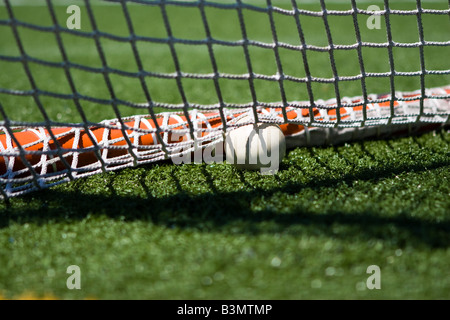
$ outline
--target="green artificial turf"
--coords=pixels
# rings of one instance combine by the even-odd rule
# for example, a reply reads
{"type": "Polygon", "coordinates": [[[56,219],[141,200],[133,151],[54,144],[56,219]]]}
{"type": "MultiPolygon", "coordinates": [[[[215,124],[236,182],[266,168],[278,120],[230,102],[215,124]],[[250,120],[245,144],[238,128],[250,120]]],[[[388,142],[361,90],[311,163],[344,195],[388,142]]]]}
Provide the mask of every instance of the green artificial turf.
{"type": "MultiPolygon", "coordinates": [[[[16,298],[28,292],[39,297],[50,295],[64,299],[450,299],[450,227],[450,133],[440,130],[413,137],[357,142],[332,147],[300,148],[289,151],[276,175],[263,176],[259,172],[241,171],[227,164],[175,164],[164,162],[97,175],[0,203],[0,297],[16,298]],[[79,265],[81,272],[81,290],[69,290],[66,285],[70,265],[79,265]],[[366,285],[370,265],[379,265],[381,272],[381,289],[369,290],[366,285]]],[[[190,39],[204,39],[205,35],[198,8],[167,8],[175,37],[190,39]]],[[[49,61],[61,61],[54,35],[20,27],[19,31],[30,56],[49,61]]],[[[138,34],[151,37],[167,37],[159,7],[128,6],[138,34]]],[[[242,39],[236,11],[206,8],[213,37],[233,41],[242,39]]],[[[10,120],[40,122],[45,118],[30,97],[0,94],[0,102],[10,120]]],[[[101,66],[93,39],[63,33],[63,39],[71,61],[96,68],[101,66]]],[[[181,45],[177,46],[182,71],[193,73],[212,73],[207,46],[181,45]]],[[[145,69],[163,73],[175,72],[167,45],[139,43],[145,69]]],[[[71,94],[62,69],[29,63],[37,84],[42,90],[71,94]]],[[[137,72],[129,43],[101,39],[110,67],[137,72]]],[[[128,32],[121,9],[114,6],[93,6],[99,29],[127,37],[128,32]]],[[[242,48],[216,45],[214,49],[219,69],[223,73],[242,74],[247,72],[242,48]]],[[[72,101],[40,96],[50,119],[61,122],[80,122],[82,118],[72,101]]],[[[102,75],[71,68],[78,90],[84,95],[109,99],[102,75]]],[[[207,104],[218,103],[212,80],[182,79],[189,102],[207,104]]],[[[0,88],[31,89],[21,64],[0,60],[0,88]]],[[[244,10],[249,38],[270,43],[272,38],[267,14],[244,10]]],[[[137,103],[145,100],[138,80],[117,75],[110,75],[119,99],[137,103]]],[[[176,81],[148,78],[147,82],[154,100],[169,103],[181,103],[176,81]]],[[[418,42],[417,22],[415,16],[401,16],[391,20],[395,41],[418,42]]],[[[423,15],[425,38],[430,41],[448,41],[448,16],[423,15]]],[[[248,103],[251,99],[247,80],[221,80],[224,100],[231,103],[248,103]]],[[[255,73],[274,75],[277,71],[273,50],[249,47],[255,73]]],[[[389,72],[387,48],[362,48],[368,72],[389,72]]],[[[51,22],[45,6],[14,7],[16,19],[49,27],[51,22]]],[[[398,71],[420,71],[418,48],[396,48],[393,53],[398,71]]],[[[329,17],[335,43],[350,44],[355,42],[355,33],[339,31],[353,28],[352,17],[329,17]]],[[[305,36],[309,45],[327,45],[322,18],[304,17],[305,36]]],[[[427,69],[448,70],[449,47],[425,47],[427,69]]],[[[280,41],[297,45],[299,41],[293,18],[274,14],[280,41]]],[[[342,76],[360,73],[356,50],[336,52],[337,69],[342,76]]],[[[281,49],[280,53],[286,75],[305,77],[300,53],[281,49]]],[[[312,75],[319,77],[332,77],[328,53],[308,52],[312,75]]],[[[81,101],[89,122],[116,117],[110,105],[81,101]]],[[[281,100],[278,82],[258,80],[255,84],[259,101],[273,102],[281,100]]],[[[0,25],[0,56],[15,56],[19,53],[9,26],[0,25]]],[[[288,101],[309,100],[305,84],[285,82],[288,101]]],[[[363,41],[386,42],[386,29],[384,25],[380,30],[361,29],[363,41]]],[[[419,77],[395,77],[398,90],[414,90],[421,87],[419,77]]],[[[382,93],[390,90],[388,78],[370,78],[367,82],[369,92],[382,93]]],[[[360,81],[340,82],[343,95],[353,96],[362,94],[360,81]]],[[[334,86],[327,84],[313,84],[316,97],[325,99],[334,97],[334,86]]],[[[426,76],[427,87],[450,84],[449,75],[426,76]]],[[[82,5],[82,31],[92,32],[85,9],[82,5]]],[[[129,115],[147,112],[120,105],[120,114],[129,115]]],[[[428,8],[449,9],[445,1],[423,3],[428,8]]],[[[65,6],[55,6],[61,26],[66,18],[65,6]]],[[[351,5],[329,1],[330,9],[349,9],[351,5]]],[[[412,4],[392,1],[394,9],[415,8],[412,4]]],[[[0,20],[8,19],[5,8],[0,5],[0,20]]],[[[320,6],[309,4],[302,8],[320,11],[320,6]]],[[[290,8],[282,0],[280,6],[290,8]]],[[[362,27],[366,17],[360,17],[362,27]]]]}

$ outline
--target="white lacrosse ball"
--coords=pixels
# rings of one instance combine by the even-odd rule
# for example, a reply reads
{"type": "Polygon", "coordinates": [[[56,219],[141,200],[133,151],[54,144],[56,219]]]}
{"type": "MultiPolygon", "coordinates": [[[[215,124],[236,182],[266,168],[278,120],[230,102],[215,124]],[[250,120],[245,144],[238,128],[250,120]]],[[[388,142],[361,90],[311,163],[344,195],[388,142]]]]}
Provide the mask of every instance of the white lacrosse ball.
{"type": "MultiPolygon", "coordinates": [[[[239,169],[250,170],[260,170],[264,174],[276,173],[281,162],[286,154],[286,143],[284,134],[278,125],[263,123],[246,125],[230,131],[227,133],[225,145],[226,157],[227,162],[235,166],[239,169]]],[[[249,118],[244,118],[237,123],[249,122],[249,118]]]]}

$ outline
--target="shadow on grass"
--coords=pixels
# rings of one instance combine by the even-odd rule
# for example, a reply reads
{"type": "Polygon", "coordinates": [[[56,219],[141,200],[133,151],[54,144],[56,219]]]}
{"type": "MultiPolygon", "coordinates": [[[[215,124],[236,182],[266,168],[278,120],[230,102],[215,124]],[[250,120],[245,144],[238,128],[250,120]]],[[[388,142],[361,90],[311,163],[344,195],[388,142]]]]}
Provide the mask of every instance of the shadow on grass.
{"type": "MultiPolygon", "coordinates": [[[[245,188],[241,191],[221,191],[215,184],[213,178],[205,165],[200,165],[197,172],[208,186],[209,191],[196,194],[187,191],[177,174],[178,166],[170,166],[170,183],[175,186],[177,192],[164,196],[153,197],[145,170],[140,170],[135,187],[141,192],[128,195],[116,189],[115,175],[109,176],[104,184],[108,194],[94,194],[75,188],[70,191],[56,189],[37,193],[24,197],[25,201],[29,200],[32,206],[17,207],[11,204],[7,205],[0,215],[0,228],[4,228],[13,223],[34,223],[38,224],[57,223],[69,223],[82,220],[93,216],[104,216],[122,221],[144,221],[165,227],[184,230],[189,229],[205,232],[219,232],[242,233],[251,235],[283,233],[289,235],[325,236],[353,241],[380,239],[401,247],[412,245],[445,248],[450,247],[450,217],[436,221],[426,218],[426,214],[412,217],[407,208],[394,214],[381,214],[376,209],[366,205],[362,211],[353,210],[332,206],[319,213],[299,199],[285,210],[273,209],[268,205],[256,211],[251,203],[276,198],[277,194],[296,195],[307,189],[317,194],[326,192],[327,188],[337,188],[344,180],[351,185],[355,180],[378,181],[406,171],[420,172],[450,166],[450,160],[444,160],[439,160],[422,163],[396,163],[378,168],[375,175],[372,168],[360,168],[337,178],[312,179],[305,183],[301,183],[290,180],[279,181],[279,177],[275,176],[279,183],[266,188],[254,188],[241,171],[234,170],[235,177],[245,188]]],[[[326,161],[315,155],[318,149],[312,148],[308,152],[321,165],[330,170],[326,161]]],[[[342,158],[348,165],[352,165],[352,160],[348,159],[335,148],[334,155],[342,158]]],[[[366,149],[364,143],[360,141],[360,148],[371,160],[376,158],[366,149]]],[[[146,167],[151,171],[153,164],[146,167]]],[[[281,171],[289,169],[281,167],[281,171]]]]}

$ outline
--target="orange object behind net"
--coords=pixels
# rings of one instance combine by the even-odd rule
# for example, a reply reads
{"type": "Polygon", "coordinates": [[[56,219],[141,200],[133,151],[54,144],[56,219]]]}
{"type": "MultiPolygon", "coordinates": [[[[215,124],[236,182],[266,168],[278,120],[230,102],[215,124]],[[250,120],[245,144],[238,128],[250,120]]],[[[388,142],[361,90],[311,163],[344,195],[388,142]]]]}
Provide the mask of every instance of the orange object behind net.
{"type": "MultiPolygon", "coordinates": [[[[136,161],[143,154],[159,154],[153,156],[152,161],[170,158],[167,147],[177,146],[193,133],[205,144],[218,138],[223,130],[222,118],[219,112],[200,113],[196,111],[191,113],[189,119],[180,114],[168,113],[158,115],[156,119],[157,126],[149,116],[138,116],[120,121],[116,120],[104,121],[101,126],[87,128],[90,129],[67,127],[51,128],[51,134],[47,128],[30,128],[19,132],[5,131],[0,136],[1,151],[0,164],[0,174],[7,178],[28,176],[33,169],[39,175],[88,167],[96,163],[108,163],[112,159],[119,159],[132,153],[136,161]],[[188,124],[193,124],[196,128],[190,128],[188,124]]],[[[324,124],[329,127],[368,121],[372,119],[388,119],[387,125],[392,125],[392,116],[402,118],[420,116],[420,93],[402,93],[400,101],[393,101],[393,111],[390,100],[379,103],[369,103],[365,107],[361,98],[344,98],[341,102],[354,105],[350,107],[340,107],[332,100],[325,102],[324,107],[288,107],[283,114],[282,108],[259,108],[257,112],[261,121],[277,123],[287,138],[304,133],[307,126],[311,127],[311,119],[317,124],[324,124]],[[405,107],[411,109],[405,112],[405,107]]],[[[436,105],[441,106],[436,115],[448,122],[449,99],[423,99],[422,114],[428,115],[436,105]]],[[[235,121],[249,115],[251,120],[252,109],[248,110],[234,110],[225,114],[228,130],[236,129],[235,121]]],[[[450,95],[450,87],[431,89],[432,95],[450,95]]],[[[424,128],[433,128],[442,124],[430,115],[432,121],[418,124],[424,128]]],[[[370,99],[388,100],[381,95],[370,99]]]]}

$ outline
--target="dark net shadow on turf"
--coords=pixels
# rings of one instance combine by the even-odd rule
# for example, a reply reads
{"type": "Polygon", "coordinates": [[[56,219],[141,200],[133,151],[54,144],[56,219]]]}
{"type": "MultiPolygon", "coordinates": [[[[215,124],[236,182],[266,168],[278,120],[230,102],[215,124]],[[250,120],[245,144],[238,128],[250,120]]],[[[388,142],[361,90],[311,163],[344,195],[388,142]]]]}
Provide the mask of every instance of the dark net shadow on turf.
{"type": "MultiPolygon", "coordinates": [[[[14,199],[3,207],[0,217],[0,228],[6,228],[12,223],[32,223],[42,225],[61,222],[80,221],[93,216],[104,216],[126,222],[138,220],[173,229],[254,235],[263,234],[283,234],[289,236],[305,235],[310,236],[324,235],[328,237],[359,241],[383,240],[399,247],[412,246],[424,246],[447,249],[450,245],[450,218],[427,220],[423,215],[411,215],[412,205],[405,205],[393,212],[381,212],[375,207],[365,206],[363,210],[351,209],[338,205],[330,206],[320,212],[307,205],[310,199],[300,197],[286,209],[268,205],[256,211],[251,205],[262,201],[276,199],[277,195],[294,196],[307,190],[311,194],[323,195],[326,191],[340,188],[343,183],[350,188],[358,188],[354,181],[362,183],[376,183],[406,172],[425,173],[429,170],[449,168],[450,161],[442,157],[431,157],[426,163],[412,161],[406,164],[393,161],[375,170],[369,165],[332,178],[313,177],[307,182],[301,183],[281,175],[275,176],[276,185],[264,187],[251,181],[247,173],[232,169],[233,178],[243,185],[244,189],[233,188],[229,191],[221,190],[207,165],[199,165],[196,172],[208,191],[197,194],[189,191],[190,186],[183,183],[185,168],[167,163],[170,167],[165,182],[157,182],[149,180],[148,172],[155,169],[155,165],[149,165],[143,169],[127,169],[136,173],[132,190],[128,194],[119,186],[124,183],[120,173],[106,174],[102,176],[106,192],[95,194],[89,191],[89,183],[76,183],[69,191],[59,188],[30,195],[23,198],[34,205],[20,208],[14,199]],[[167,183],[175,186],[176,192],[168,195],[154,196],[152,183],[167,183]]],[[[346,155],[342,147],[329,148],[308,148],[309,156],[327,170],[333,170],[329,163],[333,157],[337,157],[352,167],[357,161],[346,155]],[[331,150],[328,158],[323,155],[331,150]]],[[[368,158],[382,161],[365,142],[356,143],[368,158]]],[[[303,169],[297,165],[287,165],[282,163],[281,172],[288,170],[299,172],[303,169]]],[[[395,141],[379,141],[395,154],[395,141]]],[[[411,142],[419,148],[431,149],[416,138],[409,138],[411,142]]],[[[448,142],[448,138],[441,132],[436,132],[442,142],[448,142]]]]}

